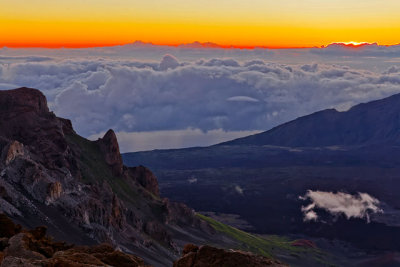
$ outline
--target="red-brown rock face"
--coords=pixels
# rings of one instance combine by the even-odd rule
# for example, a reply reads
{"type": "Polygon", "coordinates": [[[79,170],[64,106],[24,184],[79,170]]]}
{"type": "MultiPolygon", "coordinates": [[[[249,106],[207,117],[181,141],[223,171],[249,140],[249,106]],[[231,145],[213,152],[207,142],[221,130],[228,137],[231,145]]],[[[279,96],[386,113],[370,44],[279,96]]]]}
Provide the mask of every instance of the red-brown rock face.
{"type": "Polygon", "coordinates": [[[17,89],[0,91],[0,136],[4,137],[14,142],[15,140],[25,146],[30,146],[40,157],[41,162],[51,168],[63,166],[70,167],[72,156],[68,150],[68,145],[65,139],[63,128],[68,128],[68,120],[61,120],[54,115],[47,107],[47,101],[44,95],[38,90],[27,88],[21,88],[17,89]]]}
{"type": "Polygon", "coordinates": [[[6,90],[0,91],[0,117],[3,115],[8,115],[11,117],[21,116],[19,115],[30,112],[35,113],[48,113],[49,111],[46,98],[39,90],[24,87],[14,90],[6,90]]]}
{"type": "Polygon", "coordinates": [[[206,233],[213,234],[216,232],[214,228],[204,221],[199,219],[195,214],[195,211],[184,204],[177,202],[173,202],[166,198],[164,198],[163,201],[166,210],[165,223],[175,225],[173,224],[182,225],[191,225],[201,230],[206,233]]]}
{"type": "Polygon", "coordinates": [[[55,183],[50,184],[48,188],[48,197],[46,200],[47,203],[51,203],[51,202],[55,201],[61,197],[63,191],[62,186],[63,185],[59,182],[55,182],[55,183]]]}
{"type": "Polygon", "coordinates": [[[136,167],[132,167],[128,168],[129,172],[129,176],[131,177],[138,183],[150,192],[156,196],[160,195],[158,183],[156,176],[147,168],[143,166],[140,166],[136,167]]]}
{"type": "Polygon", "coordinates": [[[17,157],[20,156],[24,155],[24,148],[22,144],[17,141],[13,141],[9,146],[6,155],[5,160],[5,164],[7,165],[17,157]]]}
{"type": "Polygon", "coordinates": [[[100,139],[96,142],[98,143],[106,161],[108,165],[112,167],[113,171],[116,176],[121,176],[123,172],[123,163],[119,148],[119,145],[114,131],[110,129],[106,133],[103,138],[100,139]]]}

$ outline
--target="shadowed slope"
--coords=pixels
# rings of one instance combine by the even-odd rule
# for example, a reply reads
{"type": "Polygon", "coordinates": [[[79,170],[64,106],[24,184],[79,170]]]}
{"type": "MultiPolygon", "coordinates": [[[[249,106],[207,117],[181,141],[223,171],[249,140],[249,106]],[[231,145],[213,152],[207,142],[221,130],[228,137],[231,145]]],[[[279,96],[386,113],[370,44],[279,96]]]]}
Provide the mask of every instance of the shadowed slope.
{"type": "Polygon", "coordinates": [[[273,145],[278,146],[301,147],[331,146],[338,145],[356,145],[377,144],[384,143],[399,144],[400,140],[400,93],[387,98],[363,104],[356,105],[346,112],[339,112],[333,109],[325,110],[308,115],[289,122],[262,133],[222,143],[221,145],[273,145]]]}

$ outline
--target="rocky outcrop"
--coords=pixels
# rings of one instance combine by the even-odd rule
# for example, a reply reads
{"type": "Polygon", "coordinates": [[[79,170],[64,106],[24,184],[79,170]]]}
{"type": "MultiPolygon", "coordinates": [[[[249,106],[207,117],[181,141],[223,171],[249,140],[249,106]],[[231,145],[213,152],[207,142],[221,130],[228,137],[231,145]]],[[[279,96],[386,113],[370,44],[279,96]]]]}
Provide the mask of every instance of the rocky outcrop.
{"type": "Polygon", "coordinates": [[[136,167],[129,167],[128,170],[129,177],[133,178],[132,179],[143,187],[150,192],[156,196],[160,195],[158,183],[156,176],[147,168],[143,166],[140,166],[136,167]]]}
{"type": "Polygon", "coordinates": [[[63,191],[61,182],[56,181],[58,182],[51,183],[48,188],[48,192],[46,202],[48,204],[57,200],[61,197],[63,191]]]}
{"type": "Polygon", "coordinates": [[[5,157],[5,164],[7,165],[17,157],[19,156],[23,156],[24,154],[24,149],[23,144],[22,144],[17,141],[14,141],[9,144],[5,157]]]}
{"type": "Polygon", "coordinates": [[[187,244],[183,251],[183,256],[178,260],[174,262],[174,267],[206,267],[210,266],[229,267],[237,267],[250,266],[254,267],[275,266],[287,266],[276,260],[257,255],[247,252],[231,250],[225,250],[205,245],[199,247],[192,244],[187,244]]]}
{"type": "Polygon", "coordinates": [[[61,120],[48,110],[46,97],[38,90],[27,88],[21,88],[14,90],[6,90],[0,91],[0,136],[4,137],[10,140],[18,142],[25,145],[28,144],[36,149],[38,153],[42,153],[43,157],[50,157],[61,151],[65,152],[68,154],[66,150],[68,146],[64,136],[63,127],[67,120],[61,120]]]}
{"type": "MultiPolygon", "coordinates": [[[[178,255],[179,251],[172,237],[174,232],[200,231],[206,228],[206,223],[197,218],[194,212],[185,206],[170,203],[160,198],[157,178],[150,170],[142,166],[130,168],[123,165],[116,136],[111,129],[98,141],[90,141],[76,134],[69,120],[56,117],[48,108],[46,99],[40,91],[28,88],[20,88],[13,90],[0,91],[0,212],[6,213],[26,226],[41,224],[47,225],[52,234],[74,243],[85,244],[108,242],[114,246],[123,248],[127,252],[138,252],[154,265],[168,265],[178,255]]],[[[27,233],[18,234],[18,229],[10,227],[8,236],[13,238],[11,248],[21,246],[25,239],[31,239],[27,233]]],[[[14,253],[7,256],[10,266],[28,260],[14,253]]],[[[35,257],[36,253],[30,253],[29,263],[35,257]]],[[[113,252],[112,257],[123,257],[116,252],[113,252]]],[[[63,258],[66,252],[60,252],[58,258],[63,258]]],[[[191,240],[192,236],[188,233],[187,238],[191,240]]]]}
{"type": "Polygon", "coordinates": [[[103,154],[104,158],[106,162],[112,169],[115,175],[119,176],[122,175],[123,169],[123,163],[119,148],[119,145],[114,131],[110,129],[106,133],[103,138],[99,139],[97,142],[103,154]]]}
{"type": "Polygon", "coordinates": [[[12,220],[11,220],[4,214],[0,213],[0,238],[9,238],[20,232],[22,227],[19,225],[15,225],[12,220]]]}
{"type": "Polygon", "coordinates": [[[17,90],[4,90],[0,91],[0,114],[6,115],[4,114],[10,115],[10,117],[15,117],[19,116],[24,113],[29,112],[41,114],[48,113],[49,111],[46,98],[39,90],[24,87],[17,90]]]}
{"type": "Polygon", "coordinates": [[[50,237],[46,236],[46,227],[38,227],[32,230],[21,229],[3,214],[0,214],[0,229],[7,229],[0,232],[0,238],[1,242],[0,251],[0,266],[5,267],[22,266],[27,267],[36,266],[34,267],[45,266],[111,266],[126,267],[130,266],[134,267],[145,266],[143,259],[136,256],[127,254],[117,250],[107,244],[102,244],[94,246],[81,246],[69,245],[63,242],[56,242],[50,237]]]}
{"type": "Polygon", "coordinates": [[[182,203],[170,201],[170,200],[164,197],[163,201],[166,211],[165,223],[175,225],[191,225],[198,229],[199,229],[205,233],[211,234],[215,234],[216,232],[214,228],[204,221],[200,219],[195,215],[195,211],[186,205],[182,203]]]}

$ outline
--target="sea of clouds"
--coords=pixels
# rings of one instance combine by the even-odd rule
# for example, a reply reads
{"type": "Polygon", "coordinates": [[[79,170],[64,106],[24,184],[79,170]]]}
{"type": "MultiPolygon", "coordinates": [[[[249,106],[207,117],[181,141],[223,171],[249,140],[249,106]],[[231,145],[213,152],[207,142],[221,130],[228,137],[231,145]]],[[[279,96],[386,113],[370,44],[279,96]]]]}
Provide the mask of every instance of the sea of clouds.
{"type": "Polygon", "coordinates": [[[341,52],[342,47],[334,47],[330,50],[322,49],[280,51],[262,50],[241,51],[231,50],[191,50],[185,53],[180,48],[150,48],[146,46],[138,48],[121,47],[104,49],[58,50],[0,49],[0,89],[8,89],[25,86],[40,89],[47,96],[51,110],[59,116],[71,119],[77,132],[85,137],[98,138],[111,127],[116,131],[123,152],[163,148],[174,148],[212,144],[263,131],[297,117],[326,108],[345,110],[355,104],[385,97],[400,92],[400,66],[397,60],[400,53],[392,48],[387,51],[379,46],[374,53],[367,51],[360,55],[341,52]],[[363,64],[371,67],[362,68],[363,64]]]}

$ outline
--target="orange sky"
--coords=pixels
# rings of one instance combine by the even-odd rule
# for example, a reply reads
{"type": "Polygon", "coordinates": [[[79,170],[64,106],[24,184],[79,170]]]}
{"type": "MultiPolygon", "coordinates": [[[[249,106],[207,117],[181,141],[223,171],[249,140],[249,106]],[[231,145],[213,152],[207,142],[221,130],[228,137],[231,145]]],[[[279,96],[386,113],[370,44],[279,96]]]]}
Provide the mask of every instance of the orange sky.
{"type": "Polygon", "coordinates": [[[124,44],[139,40],[156,44],[171,44],[190,43],[194,41],[217,43],[221,45],[232,45],[240,47],[264,46],[269,47],[308,47],[325,45],[334,42],[375,42],[384,45],[400,44],[400,0],[338,0],[332,1],[300,0],[217,0],[204,0],[200,1],[184,0],[84,0],[51,0],[0,0],[0,46],[14,46],[79,47],[124,44]]]}

